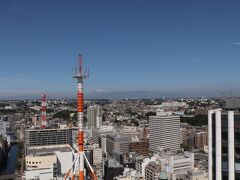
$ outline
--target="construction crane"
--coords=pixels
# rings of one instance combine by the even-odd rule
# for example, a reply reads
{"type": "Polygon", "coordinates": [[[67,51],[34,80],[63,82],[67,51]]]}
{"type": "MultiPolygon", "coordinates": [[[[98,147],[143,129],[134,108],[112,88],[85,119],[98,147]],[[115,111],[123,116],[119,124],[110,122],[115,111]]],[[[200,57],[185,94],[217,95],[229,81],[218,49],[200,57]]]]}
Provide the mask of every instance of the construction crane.
{"type": "Polygon", "coordinates": [[[79,180],[84,180],[84,160],[86,164],[90,174],[92,180],[98,180],[98,179],[94,171],[84,153],[84,127],[83,123],[84,103],[83,96],[84,98],[83,87],[83,80],[88,77],[89,77],[89,71],[83,72],[83,60],[82,55],[79,55],[79,59],[77,64],[75,68],[75,74],[73,78],[77,79],[77,110],[78,130],[78,154],[74,160],[69,170],[65,176],[64,178],[65,180],[69,178],[71,175],[71,179],[74,180],[77,169],[77,167],[79,167],[79,171],[78,176],[79,176],[79,180]]]}

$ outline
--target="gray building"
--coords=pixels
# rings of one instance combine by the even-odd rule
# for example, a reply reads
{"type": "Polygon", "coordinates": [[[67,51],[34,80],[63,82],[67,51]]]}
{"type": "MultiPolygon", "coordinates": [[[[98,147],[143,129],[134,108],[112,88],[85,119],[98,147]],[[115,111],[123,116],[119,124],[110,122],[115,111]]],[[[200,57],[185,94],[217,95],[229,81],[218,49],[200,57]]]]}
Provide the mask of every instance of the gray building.
{"type": "Polygon", "coordinates": [[[230,98],[226,100],[225,107],[223,108],[227,109],[232,110],[230,109],[235,110],[240,110],[240,99],[234,98],[230,98]]]}
{"type": "Polygon", "coordinates": [[[121,136],[107,135],[106,145],[106,149],[107,153],[109,156],[113,156],[114,154],[112,153],[119,153],[117,154],[128,153],[129,151],[129,138],[126,136],[121,136]]]}
{"type": "Polygon", "coordinates": [[[115,135],[115,130],[113,126],[108,126],[104,125],[97,129],[95,128],[92,129],[92,136],[94,143],[99,144],[99,145],[102,149],[105,154],[106,152],[106,141],[107,135],[115,135]]]}
{"type": "Polygon", "coordinates": [[[25,141],[25,145],[26,151],[28,147],[39,146],[58,145],[64,144],[68,144],[73,147],[75,145],[77,141],[77,135],[78,129],[76,128],[62,128],[57,129],[29,129],[25,130],[25,136],[24,134],[25,141]]]}
{"type": "Polygon", "coordinates": [[[0,135],[5,136],[9,131],[9,122],[5,121],[0,121],[0,135]]]}
{"type": "Polygon", "coordinates": [[[101,127],[102,123],[102,107],[99,105],[95,105],[93,106],[89,106],[87,109],[87,123],[88,127],[92,128],[95,127],[93,128],[97,128],[101,127]]]}
{"type": "Polygon", "coordinates": [[[149,119],[149,146],[151,151],[155,151],[161,148],[165,149],[176,150],[180,148],[180,117],[176,115],[172,115],[172,113],[170,112],[157,112],[157,116],[150,116],[149,119]]]}

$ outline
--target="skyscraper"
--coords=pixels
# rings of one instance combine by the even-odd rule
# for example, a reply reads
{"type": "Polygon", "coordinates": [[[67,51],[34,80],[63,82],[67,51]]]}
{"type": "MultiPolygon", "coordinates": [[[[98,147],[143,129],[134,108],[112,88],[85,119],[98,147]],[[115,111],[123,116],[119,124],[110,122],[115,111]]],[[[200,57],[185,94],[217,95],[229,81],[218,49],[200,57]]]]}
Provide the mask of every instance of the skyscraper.
{"type": "Polygon", "coordinates": [[[87,110],[87,121],[88,127],[93,128],[93,127],[95,128],[99,128],[102,124],[102,107],[99,105],[95,105],[93,106],[89,106],[87,110]]]}
{"type": "Polygon", "coordinates": [[[232,180],[240,180],[240,157],[239,159],[240,153],[240,139],[239,141],[240,133],[239,129],[240,125],[240,117],[238,113],[233,111],[233,108],[229,111],[222,111],[220,108],[215,110],[210,110],[208,113],[208,146],[209,144],[208,151],[208,179],[211,180],[215,179],[219,180],[223,180],[227,179],[232,180]]]}
{"type": "Polygon", "coordinates": [[[150,116],[149,119],[149,146],[151,151],[155,151],[160,148],[174,150],[176,150],[180,148],[180,117],[172,114],[171,112],[157,112],[157,116],[150,116]]]}

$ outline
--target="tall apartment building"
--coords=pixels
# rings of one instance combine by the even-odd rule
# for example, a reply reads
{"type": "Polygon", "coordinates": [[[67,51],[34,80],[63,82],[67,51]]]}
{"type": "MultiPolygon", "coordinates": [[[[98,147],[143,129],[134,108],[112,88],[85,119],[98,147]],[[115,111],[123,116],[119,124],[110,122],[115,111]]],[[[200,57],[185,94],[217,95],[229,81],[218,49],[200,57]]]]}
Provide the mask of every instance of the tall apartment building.
{"type": "Polygon", "coordinates": [[[28,147],[41,146],[55,145],[68,144],[73,147],[77,142],[77,135],[78,129],[76,128],[60,128],[58,129],[27,129],[26,128],[24,137],[25,139],[25,150],[29,149],[28,148],[28,147]]]}
{"type": "Polygon", "coordinates": [[[150,150],[154,152],[155,151],[161,148],[165,149],[176,150],[180,148],[180,117],[172,114],[171,112],[157,112],[157,116],[150,116],[149,119],[149,144],[150,150]]]}
{"type": "Polygon", "coordinates": [[[95,105],[93,106],[89,106],[87,109],[87,123],[88,127],[92,128],[95,127],[93,128],[97,128],[101,127],[102,123],[102,107],[99,105],[95,105]]]}

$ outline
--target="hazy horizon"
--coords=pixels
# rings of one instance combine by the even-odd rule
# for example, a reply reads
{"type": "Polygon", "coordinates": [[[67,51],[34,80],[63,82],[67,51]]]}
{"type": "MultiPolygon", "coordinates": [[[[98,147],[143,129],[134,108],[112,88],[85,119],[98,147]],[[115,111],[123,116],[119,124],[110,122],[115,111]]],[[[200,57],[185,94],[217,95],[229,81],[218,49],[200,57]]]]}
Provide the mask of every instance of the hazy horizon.
{"type": "MultiPolygon", "coordinates": [[[[121,91],[103,92],[99,92],[85,93],[85,99],[151,99],[172,98],[202,98],[200,97],[209,98],[231,97],[240,97],[240,95],[239,94],[235,94],[232,92],[218,92],[220,93],[214,92],[198,92],[194,91],[190,92],[172,92],[150,91],[145,91],[141,90],[139,91],[125,91],[119,92],[121,91]]],[[[36,99],[40,99],[42,93],[46,93],[48,97],[48,99],[76,99],[76,93],[74,92],[26,92],[24,93],[17,93],[16,95],[0,94],[0,100],[19,100],[32,99],[32,100],[36,99]]]]}

